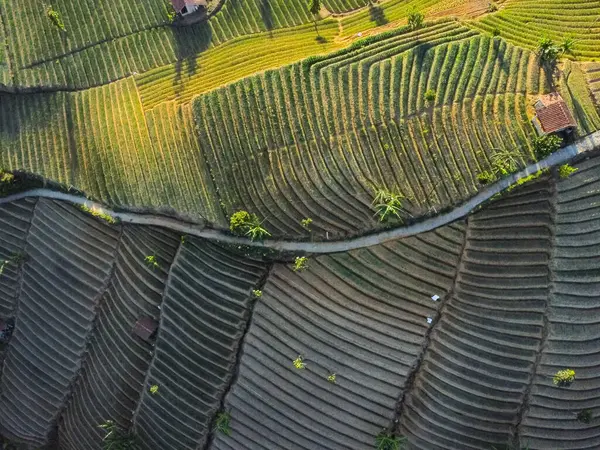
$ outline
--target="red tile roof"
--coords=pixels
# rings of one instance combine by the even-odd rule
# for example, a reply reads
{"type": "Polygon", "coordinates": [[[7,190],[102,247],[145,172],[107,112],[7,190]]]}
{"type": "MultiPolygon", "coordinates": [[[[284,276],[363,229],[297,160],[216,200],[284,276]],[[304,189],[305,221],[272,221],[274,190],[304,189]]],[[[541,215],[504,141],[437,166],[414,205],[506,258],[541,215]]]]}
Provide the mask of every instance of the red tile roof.
{"type": "Polygon", "coordinates": [[[177,13],[181,12],[181,11],[185,5],[185,0],[171,0],[172,2],[173,7],[177,13]]]}
{"type": "Polygon", "coordinates": [[[577,126],[575,121],[568,107],[560,95],[554,92],[549,94],[541,96],[536,103],[536,117],[543,132],[547,134],[560,131],[568,128],[577,126]]]}

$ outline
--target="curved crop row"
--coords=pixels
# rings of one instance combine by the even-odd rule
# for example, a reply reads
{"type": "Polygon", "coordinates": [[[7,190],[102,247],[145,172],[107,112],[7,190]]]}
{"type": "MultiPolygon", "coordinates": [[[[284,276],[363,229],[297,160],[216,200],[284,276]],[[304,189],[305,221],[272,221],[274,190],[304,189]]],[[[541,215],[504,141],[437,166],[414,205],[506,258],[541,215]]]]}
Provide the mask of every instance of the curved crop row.
{"type": "Polygon", "coordinates": [[[567,179],[558,183],[556,206],[556,241],[554,259],[554,279],[552,292],[549,298],[549,321],[547,342],[543,349],[525,417],[520,428],[521,444],[533,449],[559,448],[564,449],[595,449],[600,447],[600,428],[597,421],[597,416],[600,409],[600,377],[598,373],[600,346],[599,324],[600,299],[598,295],[600,287],[600,227],[598,202],[600,193],[600,161],[597,157],[577,164],[578,171],[567,179]],[[576,381],[568,388],[555,386],[552,379],[555,373],[566,368],[576,370],[576,381]],[[586,411],[590,414],[587,421],[580,415],[586,411]]]}
{"type": "Polygon", "coordinates": [[[133,331],[138,319],[148,317],[158,320],[160,316],[160,307],[169,269],[179,243],[179,236],[154,228],[125,226],[120,241],[113,275],[106,291],[100,301],[95,324],[78,379],[72,390],[72,395],[66,408],[62,414],[59,429],[61,448],[67,450],[98,449],[105,434],[98,426],[110,419],[125,430],[130,427],[133,413],[145,388],[145,376],[152,358],[153,346],[136,336],[133,331]],[[159,267],[152,267],[144,260],[149,256],[154,256],[159,267]]]}
{"type": "Polygon", "coordinates": [[[44,445],[56,426],[57,419],[71,391],[71,385],[80,367],[86,347],[86,341],[94,320],[97,304],[108,280],[116,250],[118,231],[98,224],[95,220],[69,206],[48,200],[39,199],[27,239],[25,267],[16,316],[16,326],[4,364],[0,386],[0,424],[5,436],[17,438],[38,445],[44,445]]]}
{"type": "Polygon", "coordinates": [[[134,418],[135,428],[144,449],[174,449],[181,450],[202,448],[210,430],[210,426],[232,377],[239,343],[250,315],[250,310],[253,298],[252,291],[266,274],[265,264],[235,256],[215,245],[204,241],[188,238],[182,245],[178,257],[172,266],[161,309],[161,320],[152,362],[147,374],[147,384],[134,418]],[[158,387],[156,394],[149,391],[151,384],[158,387]]]}
{"type": "Polygon", "coordinates": [[[411,449],[428,448],[487,449],[511,444],[522,407],[535,365],[543,334],[544,316],[550,283],[551,219],[550,189],[546,181],[531,186],[491,205],[468,219],[466,245],[454,289],[431,336],[431,340],[411,391],[406,399],[400,420],[402,434],[408,437],[411,449]]]}
{"type": "Polygon", "coordinates": [[[599,60],[600,54],[600,0],[515,0],[505,3],[498,12],[488,15],[472,24],[488,32],[497,32],[504,38],[518,45],[528,48],[535,48],[538,44],[539,39],[544,36],[550,37],[558,43],[569,36],[575,39],[575,45],[573,51],[573,56],[584,59],[593,60],[599,60]]]}
{"type": "MultiPolygon", "coordinates": [[[[490,167],[489,157],[497,148],[514,149],[526,147],[533,130],[525,114],[529,95],[544,89],[534,56],[501,40],[483,37],[453,23],[443,22],[419,31],[419,41],[415,41],[415,33],[401,33],[370,43],[249,78],[196,98],[193,104],[202,149],[208,160],[222,200],[229,214],[238,209],[247,209],[266,219],[267,228],[278,235],[303,234],[301,219],[313,218],[313,233],[340,237],[377,226],[370,203],[377,188],[384,188],[404,194],[413,216],[457,204],[478,190],[476,175],[490,167]],[[424,94],[435,90],[435,100],[427,102],[424,94]]],[[[526,152],[521,156],[525,160],[532,156],[526,152]]]]}
{"type": "Polygon", "coordinates": [[[249,331],[244,341],[238,377],[224,404],[232,420],[230,436],[218,432],[211,449],[356,449],[373,448],[376,435],[392,421],[397,400],[401,395],[410,372],[420,353],[428,327],[427,318],[435,315],[437,304],[431,296],[444,297],[451,288],[464,236],[464,226],[460,223],[430,233],[367,249],[310,259],[306,271],[296,272],[281,264],[275,266],[256,306],[249,331]],[[294,361],[300,356],[305,368],[295,367],[294,361]]]}

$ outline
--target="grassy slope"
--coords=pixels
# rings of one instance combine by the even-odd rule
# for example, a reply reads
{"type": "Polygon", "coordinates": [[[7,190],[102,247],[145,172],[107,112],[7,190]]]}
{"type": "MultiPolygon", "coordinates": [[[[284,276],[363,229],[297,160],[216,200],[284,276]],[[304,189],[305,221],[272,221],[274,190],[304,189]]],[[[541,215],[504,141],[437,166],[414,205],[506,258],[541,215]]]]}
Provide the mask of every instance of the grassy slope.
{"type": "Polygon", "coordinates": [[[498,12],[489,15],[472,24],[477,27],[488,32],[498,29],[501,36],[518,45],[532,49],[536,47],[540,37],[547,36],[558,42],[567,37],[571,36],[576,39],[573,55],[579,59],[600,60],[600,0],[508,0],[498,12]]]}

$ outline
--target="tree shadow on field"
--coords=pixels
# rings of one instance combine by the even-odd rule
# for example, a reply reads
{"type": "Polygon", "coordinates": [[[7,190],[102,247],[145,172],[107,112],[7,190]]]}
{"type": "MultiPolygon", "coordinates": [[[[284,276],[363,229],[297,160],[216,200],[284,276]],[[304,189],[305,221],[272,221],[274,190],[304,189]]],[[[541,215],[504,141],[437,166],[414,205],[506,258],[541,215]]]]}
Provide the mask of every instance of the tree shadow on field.
{"type": "Polygon", "coordinates": [[[371,3],[369,7],[369,12],[370,20],[378,26],[384,25],[389,22],[385,15],[383,8],[372,3],[371,3]]]}
{"type": "Polygon", "coordinates": [[[260,10],[261,18],[264,24],[267,31],[271,31],[274,27],[273,14],[271,6],[269,0],[260,0],[260,10]]]}
{"type": "Polygon", "coordinates": [[[174,50],[176,61],[174,65],[175,69],[175,75],[173,81],[173,85],[177,96],[184,90],[185,81],[184,78],[189,78],[194,75],[197,71],[198,58],[199,54],[208,49],[212,40],[212,30],[207,20],[193,25],[185,26],[173,26],[174,50]]]}

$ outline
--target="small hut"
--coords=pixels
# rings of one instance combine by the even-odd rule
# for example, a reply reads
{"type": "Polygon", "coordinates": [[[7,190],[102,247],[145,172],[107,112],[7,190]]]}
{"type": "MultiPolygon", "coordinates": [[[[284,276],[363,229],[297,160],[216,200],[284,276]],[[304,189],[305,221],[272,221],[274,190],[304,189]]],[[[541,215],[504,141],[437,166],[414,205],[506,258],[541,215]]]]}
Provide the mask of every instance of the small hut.
{"type": "Polygon", "coordinates": [[[174,9],[177,14],[181,14],[183,16],[196,12],[198,9],[207,7],[207,0],[171,0],[174,9]]]}
{"type": "Polygon", "coordinates": [[[534,105],[536,112],[536,116],[531,120],[539,135],[546,135],[556,133],[564,133],[569,134],[576,129],[577,125],[570,110],[559,93],[555,92],[541,96],[534,105]]]}

